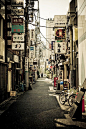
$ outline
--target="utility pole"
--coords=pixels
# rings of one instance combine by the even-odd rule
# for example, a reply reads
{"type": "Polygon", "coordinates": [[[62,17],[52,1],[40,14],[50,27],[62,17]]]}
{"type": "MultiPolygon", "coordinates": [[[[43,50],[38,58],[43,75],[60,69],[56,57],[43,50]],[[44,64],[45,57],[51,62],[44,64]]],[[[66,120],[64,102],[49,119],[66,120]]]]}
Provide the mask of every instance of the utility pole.
{"type": "Polygon", "coordinates": [[[73,35],[72,24],[70,27],[70,87],[74,86],[74,78],[73,65],[73,35]]]}
{"type": "Polygon", "coordinates": [[[26,86],[25,88],[26,92],[29,88],[29,83],[28,70],[28,55],[29,55],[27,47],[28,45],[28,24],[29,20],[28,9],[28,1],[30,0],[26,0],[25,14],[25,82],[26,86]]]}
{"type": "Polygon", "coordinates": [[[5,63],[7,63],[7,0],[5,0],[5,63]]]}

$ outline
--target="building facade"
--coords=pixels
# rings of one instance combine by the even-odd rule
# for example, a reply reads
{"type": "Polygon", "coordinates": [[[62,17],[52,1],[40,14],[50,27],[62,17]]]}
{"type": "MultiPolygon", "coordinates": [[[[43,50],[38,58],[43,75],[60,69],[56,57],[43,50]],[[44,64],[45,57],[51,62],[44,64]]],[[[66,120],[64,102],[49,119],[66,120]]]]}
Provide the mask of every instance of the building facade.
{"type": "Polygon", "coordinates": [[[85,37],[86,33],[86,0],[82,0],[82,1],[79,0],[77,1],[78,5],[78,45],[79,59],[79,66],[78,64],[79,68],[79,86],[84,86],[86,89],[86,84],[85,86],[86,82],[86,64],[85,66],[86,62],[86,55],[85,57],[86,53],[86,35],[85,37]]]}

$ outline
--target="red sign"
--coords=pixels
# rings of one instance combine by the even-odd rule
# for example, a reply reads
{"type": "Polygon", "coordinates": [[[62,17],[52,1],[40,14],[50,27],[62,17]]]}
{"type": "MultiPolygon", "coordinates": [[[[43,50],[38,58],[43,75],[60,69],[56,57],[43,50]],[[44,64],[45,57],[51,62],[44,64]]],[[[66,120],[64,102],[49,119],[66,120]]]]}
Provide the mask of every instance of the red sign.
{"type": "Polygon", "coordinates": [[[23,24],[23,18],[12,18],[12,24],[23,24]]]}
{"type": "Polygon", "coordinates": [[[62,38],[65,37],[65,29],[60,29],[56,31],[56,35],[58,38],[62,38]]]}
{"type": "Polygon", "coordinates": [[[58,86],[56,84],[56,80],[58,80],[58,77],[54,77],[54,87],[58,86]]]}

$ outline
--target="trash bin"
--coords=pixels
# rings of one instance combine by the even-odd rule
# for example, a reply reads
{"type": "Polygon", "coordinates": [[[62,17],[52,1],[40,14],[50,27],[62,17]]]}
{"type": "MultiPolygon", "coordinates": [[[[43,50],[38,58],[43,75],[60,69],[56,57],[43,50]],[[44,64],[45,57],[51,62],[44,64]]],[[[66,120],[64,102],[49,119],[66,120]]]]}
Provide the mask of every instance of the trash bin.
{"type": "Polygon", "coordinates": [[[60,84],[60,90],[63,90],[63,81],[61,81],[60,84]]]}

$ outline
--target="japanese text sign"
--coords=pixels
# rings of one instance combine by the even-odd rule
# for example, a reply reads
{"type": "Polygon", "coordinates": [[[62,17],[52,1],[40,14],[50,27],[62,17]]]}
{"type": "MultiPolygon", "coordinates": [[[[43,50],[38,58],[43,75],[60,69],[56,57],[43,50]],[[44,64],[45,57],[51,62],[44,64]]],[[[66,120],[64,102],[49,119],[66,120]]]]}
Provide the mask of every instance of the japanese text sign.
{"type": "Polygon", "coordinates": [[[24,26],[22,25],[12,25],[12,33],[24,33],[24,26]]]}
{"type": "Polygon", "coordinates": [[[24,41],[24,35],[13,35],[13,41],[24,41]]]}
{"type": "Polygon", "coordinates": [[[11,15],[18,16],[16,15],[23,16],[24,16],[24,9],[12,9],[11,11],[11,15]]]}
{"type": "Polygon", "coordinates": [[[12,24],[23,24],[23,18],[12,18],[12,24]]]}

